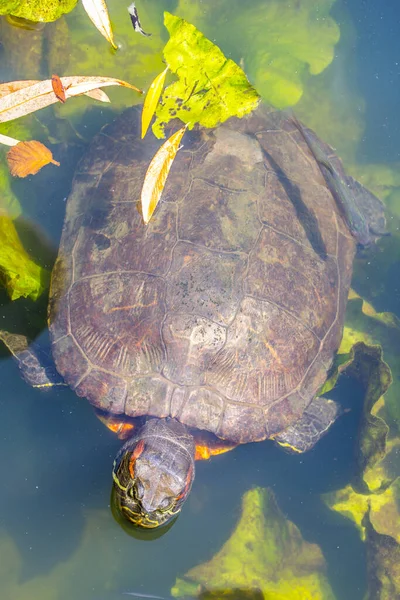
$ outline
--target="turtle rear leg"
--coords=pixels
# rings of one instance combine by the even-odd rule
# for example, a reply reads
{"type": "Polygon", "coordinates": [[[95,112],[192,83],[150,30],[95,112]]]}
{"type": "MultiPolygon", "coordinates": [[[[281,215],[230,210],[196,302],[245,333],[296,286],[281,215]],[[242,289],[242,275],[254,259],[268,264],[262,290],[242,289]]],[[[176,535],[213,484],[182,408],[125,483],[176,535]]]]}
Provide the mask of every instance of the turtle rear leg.
{"type": "Polygon", "coordinates": [[[374,194],[367,189],[352,177],[350,176],[346,176],[346,184],[353,194],[355,202],[359,210],[363,215],[367,223],[369,236],[366,244],[360,244],[367,246],[376,241],[383,236],[390,236],[390,232],[386,231],[386,225],[385,210],[383,202],[374,194]]]}
{"type": "Polygon", "coordinates": [[[305,411],[300,419],[281,433],[272,438],[280,445],[292,452],[301,453],[311,449],[327,431],[341,413],[341,409],[338,403],[323,397],[315,397],[305,411]]]}
{"type": "Polygon", "coordinates": [[[0,330],[0,339],[6,346],[16,361],[21,372],[22,377],[27,383],[33,387],[42,388],[47,388],[55,386],[66,386],[61,377],[56,370],[55,366],[50,357],[50,353],[47,353],[34,344],[29,344],[27,337],[23,335],[15,334],[0,330]]]}

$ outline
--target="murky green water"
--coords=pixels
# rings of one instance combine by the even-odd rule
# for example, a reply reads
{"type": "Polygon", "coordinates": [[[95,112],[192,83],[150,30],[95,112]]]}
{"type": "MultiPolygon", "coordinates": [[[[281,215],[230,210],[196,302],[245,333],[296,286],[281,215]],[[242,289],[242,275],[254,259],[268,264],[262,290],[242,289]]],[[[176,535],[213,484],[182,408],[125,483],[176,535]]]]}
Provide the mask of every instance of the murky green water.
{"type": "MultiPolygon", "coordinates": [[[[120,443],[95,417],[89,404],[63,388],[45,393],[26,387],[8,354],[0,348],[0,417],[0,597],[5,600],[115,600],[127,591],[168,596],[176,579],[193,567],[210,559],[225,543],[240,517],[242,495],[254,485],[273,489],[283,514],[298,526],[304,539],[319,545],[326,559],[328,580],[338,600],[363,600],[368,586],[366,548],[353,522],[326,507],[320,494],[344,488],[354,476],[357,433],[363,398],[361,387],[349,378],[342,378],[331,396],[350,408],[314,450],[302,456],[289,456],[269,443],[248,445],[198,466],[194,489],[180,518],[162,538],[144,541],[128,535],[114,520],[110,510],[111,466],[120,443]]],[[[52,33],[11,28],[3,19],[0,29],[0,81],[45,78],[53,73],[117,76],[145,89],[163,68],[162,49],[169,36],[162,26],[163,9],[188,19],[236,61],[241,62],[252,81],[265,98],[283,107],[303,96],[295,109],[305,122],[336,148],[348,169],[386,200],[391,238],[380,241],[378,248],[356,261],[353,288],[379,312],[390,312],[400,318],[400,247],[398,231],[400,212],[400,117],[400,44],[398,34],[400,11],[395,0],[378,3],[350,0],[345,2],[269,0],[247,2],[137,1],[144,30],[154,33],[150,39],[133,33],[124,1],[107,0],[119,50],[113,52],[88,19],[80,5],[56,25],[46,26],[52,33]],[[275,75],[273,91],[265,73],[275,75]]],[[[112,104],[104,107],[82,98],[50,108],[9,127],[8,134],[27,139],[34,136],[50,145],[62,168],[48,167],[34,177],[12,181],[12,193],[3,193],[4,203],[18,215],[17,228],[28,252],[50,270],[55,257],[74,167],[95,133],[125,106],[139,100],[131,90],[111,89],[112,104]]],[[[0,291],[0,327],[45,338],[45,298],[35,303],[24,299],[13,303],[0,291]]],[[[400,347],[398,328],[390,327],[382,338],[397,385],[399,378],[395,365],[400,347]]],[[[397,410],[393,399],[390,427],[397,440],[397,410]]],[[[364,332],[377,342],[373,330],[364,332]]],[[[399,462],[391,470],[399,471],[399,462]]]]}

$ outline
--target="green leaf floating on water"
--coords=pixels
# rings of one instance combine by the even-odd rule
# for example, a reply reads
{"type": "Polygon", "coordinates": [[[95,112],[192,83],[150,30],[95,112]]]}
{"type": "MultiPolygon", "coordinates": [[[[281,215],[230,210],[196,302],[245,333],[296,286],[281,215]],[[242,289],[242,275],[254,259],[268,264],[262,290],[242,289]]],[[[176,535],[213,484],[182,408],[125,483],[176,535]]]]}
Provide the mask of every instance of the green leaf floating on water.
{"type": "Polygon", "coordinates": [[[162,97],[162,102],[157,109],[153,132],[158,137],[164,137],[164,125],[176,117],[188,125],[190,129],[197,123],[205,127],[214,127],[232,116],[242,117],[255,109],[260,99],[255,89],[250,85],[244,72],[236,63],[225,57],[221,50],[192,25],[184,20],[165,11],[163,20],[171,36],[163,51],[165,59],[171,71],[177,75],[179,79],[166,88],[162,97]]]}
{"type": "Polygon", "coordinates": [[[31,260],[23,247],[19,238],[13,222],[8,216],[0,215],[0,237],[1,241],[0,252],[0,281],[5,286],[12,301],[22,296],[36,300],[45,289],[45,284],[48,279],[48,272],[31,260]]]}
{"type": "Polygon", "coordinates": [[[48,22],[56,20],[64,14],[69,12],[77,5],[78,0],[1,0],[0,7],[0,14],[6,15],[10,15],[36,22],[48,22]]]}
{"type": "Polygon", "coordinates": [[[178,578],[171,592],[174,597],[193,595],[211,599],[247,597],[274,600],[334,600],[334,596],[325,575],[325,563],[321,550],[317,545],[304,541],[298,528],[284,517],[277,505],[273,494],[269,489],[255,488],[245,493],[242,500],[242,515],[232,535],[217,554],[208,562],[191,569],[182,579],[178,578]]]}

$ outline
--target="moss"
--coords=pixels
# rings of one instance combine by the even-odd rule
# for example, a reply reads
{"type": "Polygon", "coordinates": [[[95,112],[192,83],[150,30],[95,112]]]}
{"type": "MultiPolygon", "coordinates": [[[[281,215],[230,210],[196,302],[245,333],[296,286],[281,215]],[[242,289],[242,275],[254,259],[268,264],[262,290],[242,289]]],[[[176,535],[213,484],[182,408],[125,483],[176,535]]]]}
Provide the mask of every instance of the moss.
{"type": "Polygon", "coordinates": [[[173,596],[178,597],[190,594],[198,595],[198,589],[202,590],[199,598],[239,597],[258,597],[270,600],[333,600],[334,596],[325,576],[325,562],[320,548],[316,545],[304,541],[297,527],[283,516],[276,503],[273,493],[267,489],[256,488],[249,491],[243,496],[241,517],[232,535],[217,554],[208,562],[192,569],[182,578],[177,580],[171,591],[173,596]]]}
{"type": "Polygon", "coordinates": [[[78,0],[3,0],[0,7],[0,14],[13,16],[26,19],[35,22],[48,22],[56,20],[64,14],[69,12],[77,5],[78,0]]]}

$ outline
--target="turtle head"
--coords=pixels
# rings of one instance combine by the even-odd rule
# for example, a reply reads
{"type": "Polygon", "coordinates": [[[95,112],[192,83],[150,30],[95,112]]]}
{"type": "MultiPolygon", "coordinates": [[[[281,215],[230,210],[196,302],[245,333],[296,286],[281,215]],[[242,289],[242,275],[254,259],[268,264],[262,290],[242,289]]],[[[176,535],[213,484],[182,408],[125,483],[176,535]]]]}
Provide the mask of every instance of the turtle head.
{"type": "Polygon", "coordinates": [[[114,462],[113,473],[113,481],[118,509],[124,517],[139,527],[154,528],[164,525],[179,513],[190,491],[194,476],[195,441],[184,425],[172,419],[149,419],[139,431],[122,446],[114,462]]]}

